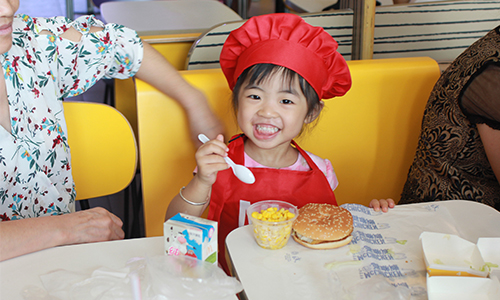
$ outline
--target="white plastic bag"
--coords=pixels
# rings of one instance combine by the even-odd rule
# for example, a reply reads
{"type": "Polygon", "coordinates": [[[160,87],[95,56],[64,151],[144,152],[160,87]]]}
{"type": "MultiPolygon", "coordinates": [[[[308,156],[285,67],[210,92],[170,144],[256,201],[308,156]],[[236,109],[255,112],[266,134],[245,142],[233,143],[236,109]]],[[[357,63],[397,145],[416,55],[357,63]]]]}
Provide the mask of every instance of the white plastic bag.
{"type": "Polygon", "coordinates": [[[147,270],[150,277],[149,280],[151,290],[149,292],[153,295],[161,295],[166,297],[166,299],[187,300],[193,299],[212,300],[224,299],[241,291],[242,287],[240,283],[235,278],[227,276],[223,270],[215,265],[186,256],[155,256],[147,259],[147,270]]]}
{"type": "Polygon", "coordinates": [[[191,299],[204,300],[223,299],[233,296],[242,290],[241,283],[234,278],[226,275],[218,266],[189,257],[183,256],[174,256],[161,255],[153,257],[132,259],[124,268],[116,270],[103,267],[95,270],[90,274],[78,273],[65,270],[55,270],[40,277],[46,291],[41,291],[39,287],[28,285],[21,294],[25,300],[102,300],[114,299],[149,300],[187,300],[191,299]]]}

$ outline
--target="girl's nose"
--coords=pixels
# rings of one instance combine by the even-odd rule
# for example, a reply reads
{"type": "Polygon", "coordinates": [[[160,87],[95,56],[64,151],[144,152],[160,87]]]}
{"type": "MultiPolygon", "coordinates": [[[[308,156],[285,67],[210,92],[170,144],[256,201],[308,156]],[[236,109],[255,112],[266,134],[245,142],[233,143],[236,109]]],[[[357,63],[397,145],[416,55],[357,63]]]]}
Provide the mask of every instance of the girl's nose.
{"type": "Polygon", "coordinates": [[[273,118],[277,116],[277,112],[275,108],[272,104],[263,104],[260,108],[258,112],[258,115],[262,117],[269,118],[273,118]]]}

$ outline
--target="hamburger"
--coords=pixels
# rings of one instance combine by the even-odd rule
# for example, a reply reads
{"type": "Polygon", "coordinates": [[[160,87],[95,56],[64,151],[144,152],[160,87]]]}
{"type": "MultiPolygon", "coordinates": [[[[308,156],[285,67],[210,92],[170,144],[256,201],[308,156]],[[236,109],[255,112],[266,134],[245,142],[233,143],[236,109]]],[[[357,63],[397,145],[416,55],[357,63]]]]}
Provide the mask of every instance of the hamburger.
{"type": "Polygon", "coordinates": [[[300,208],[298,216],[292,226],[292,236],[295,241],[306,247],[314,249],[331,249],[340,247],[349,244],[352,239],[351,234],[353,230],[353,219],[351,213],[347,210],[343,208],[329,204],[309,203],[300,208]]]}

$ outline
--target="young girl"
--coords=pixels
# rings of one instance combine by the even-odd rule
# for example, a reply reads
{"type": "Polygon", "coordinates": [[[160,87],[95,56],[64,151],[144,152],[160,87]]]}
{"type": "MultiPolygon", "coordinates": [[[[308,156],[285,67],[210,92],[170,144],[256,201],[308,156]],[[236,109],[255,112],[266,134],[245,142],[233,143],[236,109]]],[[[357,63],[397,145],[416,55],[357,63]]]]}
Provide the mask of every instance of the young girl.
{"type": "Polygon", "coordinates": [[[321,28],[309,25],[299,16],[291,14],[271,14],[251,18],[240,28],[231,32],[222,49],[220,60],[221,67],[233,93],[233,102],[239,126],[243,133],[232,138],[228,146],[224,143],[222,134],[200,147],[196,154],[197,172],[189,184],[181,189],[171,202],[167,211],[167,219],[179,212],[200,216],[210,202],[208,218],[219,222],[219,260],[225,268],[224,242],[228,233],[234,229],[245,224],[245,210],[252,203],[270,199],[287,201],[299,207],[311,202],[337,204],[333,191],[338,184],[331,162],[303,150],[292,140],[303,132],[305,126],[316,120],[325,104],[320,100],[344,95],[351,87],[351,78],[346,62],[337,51],[337,42],[321,28]],[[227,155],[237,164],[242,164],[250,168],[256,179],[255,184],[246,184],[237,179],[222,158],[227,155]]]}

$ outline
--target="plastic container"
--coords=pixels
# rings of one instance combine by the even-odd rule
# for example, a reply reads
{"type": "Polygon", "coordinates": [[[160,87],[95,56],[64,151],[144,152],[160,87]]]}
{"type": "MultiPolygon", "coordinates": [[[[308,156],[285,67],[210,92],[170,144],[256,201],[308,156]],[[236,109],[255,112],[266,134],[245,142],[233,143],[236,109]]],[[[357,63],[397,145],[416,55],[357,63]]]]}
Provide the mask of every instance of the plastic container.
{"type": "Polygon", "coordinates": [[[248,218],[253,227],[253,231],[255,239],[258,245],[266,249],[281,249],[286,245],[290,237],[293,223],[298,215],[298,209],[293,205],[284,201],[272,200],[268,200],[255,203],[248,208],[247,211],[248,218]],[[254,218],[251,213],[255,212],[259,213],[270,208],[276,207],[278,211],[283,208],[296,216],[292,218],[284,221],[275,222],[271,221],[265,221],[254,218]]]}

